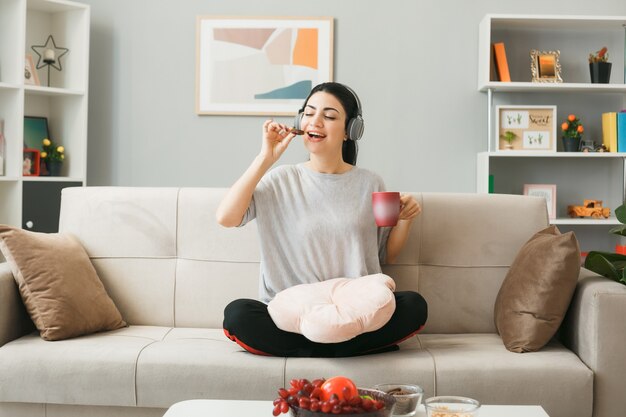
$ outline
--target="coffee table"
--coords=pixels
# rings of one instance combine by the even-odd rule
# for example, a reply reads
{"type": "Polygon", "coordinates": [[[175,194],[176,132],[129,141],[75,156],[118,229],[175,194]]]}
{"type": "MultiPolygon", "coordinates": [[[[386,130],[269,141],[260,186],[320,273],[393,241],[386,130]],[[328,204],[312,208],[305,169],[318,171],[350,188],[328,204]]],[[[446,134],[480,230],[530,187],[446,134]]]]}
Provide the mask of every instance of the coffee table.
{"type": "MultiPolygon", "coordinates": [[[[165,413],[164,417],[205,417],[209,416],[232,417],[272,417],[273,406],[271,401],[233,400],[189,400],[180,402],[175,404],[165,413]]],[[[493,405],[482,405],[478,416],[483,417],[549,417],[541,406],[493,405]]],[[[425,417],[426,413],[423,404],[417,410],[415,417],[425,417]]],[[[281,416],[287,417],[290,414],[281,414],[281,416]]]]}

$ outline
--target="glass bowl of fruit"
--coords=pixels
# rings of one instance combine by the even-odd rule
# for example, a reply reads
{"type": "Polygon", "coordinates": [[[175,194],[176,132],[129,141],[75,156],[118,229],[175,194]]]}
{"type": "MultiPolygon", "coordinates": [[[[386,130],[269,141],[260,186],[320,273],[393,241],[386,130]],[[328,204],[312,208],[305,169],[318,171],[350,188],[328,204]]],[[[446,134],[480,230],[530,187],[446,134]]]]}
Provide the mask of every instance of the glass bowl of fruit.
{"type": "Polygon", "coordinates": [[[327,379],[316,379],[312,381],[305,379],[297,379],[291,380],[289,388],[279,388],[278,397],[274,402],[273,416],[277,416],[282,413],[290,412],[293,417],[327,417],[331,415],[349,415],[355,417],[391,417],[396,401],[395,396],[373,389],[357,388],[353,381],[343,376],[339,376],[327,379]]]}

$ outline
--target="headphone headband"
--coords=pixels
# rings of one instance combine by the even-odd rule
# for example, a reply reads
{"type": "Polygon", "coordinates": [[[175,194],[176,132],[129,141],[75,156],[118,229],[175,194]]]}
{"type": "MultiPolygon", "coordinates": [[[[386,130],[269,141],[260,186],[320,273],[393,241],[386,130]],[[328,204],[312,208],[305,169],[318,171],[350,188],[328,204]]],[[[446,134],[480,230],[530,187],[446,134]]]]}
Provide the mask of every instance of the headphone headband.
{"type": "Polygon", "coordinates": [[[355,99],[357,104],[357,116],[361,116],[362,118],[362,109],[360,100],[358,96],[354,90],[348,86],[344,84],[340,84],[349,91],[351,92],[355,99]]]}

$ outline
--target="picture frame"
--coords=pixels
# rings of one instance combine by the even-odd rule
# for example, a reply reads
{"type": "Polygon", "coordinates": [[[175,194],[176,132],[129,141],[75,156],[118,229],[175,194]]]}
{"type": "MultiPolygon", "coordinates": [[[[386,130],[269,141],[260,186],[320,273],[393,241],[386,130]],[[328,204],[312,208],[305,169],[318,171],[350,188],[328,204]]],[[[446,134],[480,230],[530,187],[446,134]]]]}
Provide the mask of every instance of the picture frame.
{"type": "Polygon", "coordinates": [[[243,115],[288,116],[296,115],[314,85],[333,80],[333,36],[334,19],[330,17],[258,17],[198,16],[196,32],[196,114],[201,115],[243,115]]]}
{"type": "Polygon", "coordinates": [[[37,149],[28,148],[24,148],[23,154],[22,176],[40,176],[40,167],[41,163],[40,158],[40,151],[37,149]]]}
{"type": "Polygon", "coordinates": [[[524,184],[523,195],[542,197],[546,199],[548,214],[550,219],[556,219],[556,184],[524,184]]]}
{"type": "Polygon", "coordinates": [[[534,49],[530,51],[531,65],[532,82],[561,83],[563,80],[561,75],[560,52],[559,50],[551,51],[540,51],[534,49]]]}
{"type": "Polygon", "coordinates": [[[498,105],[495,110],[496,128],[496,151],[501,152],[519,151],[538,152],[557,152],[557,125],[556,121],[557,109],[555,105],[542,106],[528,105],[498,105]],[[509,142],[506,138],[511,136],[512,133],[515,137],[509,142]]]}
{"type": "Polygon", "coordinates": [[[41,148],[43,139],[50,137],[48,124],[48,120],[46,117],[36,116],[24,116],[24,148],[29,148],[36,149],[41,148]]]}
{"type": "Polygon", "coordinates": [[[25,59],[24,80],[24,84],[27,85],[39,86],[40,82],[36,68],[34,64],[33,58],[31,54],[26,54],[25,59]]]}

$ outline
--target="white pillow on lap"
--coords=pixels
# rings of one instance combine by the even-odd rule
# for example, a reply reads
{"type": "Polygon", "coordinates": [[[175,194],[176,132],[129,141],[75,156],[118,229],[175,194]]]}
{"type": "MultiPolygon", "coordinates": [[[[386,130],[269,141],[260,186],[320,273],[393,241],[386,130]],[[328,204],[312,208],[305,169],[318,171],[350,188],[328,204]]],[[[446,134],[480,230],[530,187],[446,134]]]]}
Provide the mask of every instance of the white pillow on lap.
{"type": "Polygon", "coordinates": [[[296,285],[280,292],[268,303],[268,311],[275,324],[282,330],[301,334],[312,341],[322,343],[336,343],[349,340],[360,334],[377,330],[389,321],[395,310],[395,282],[388,276],[381,273],[357,278],[336,278],[317,283],[296,285]]]}

